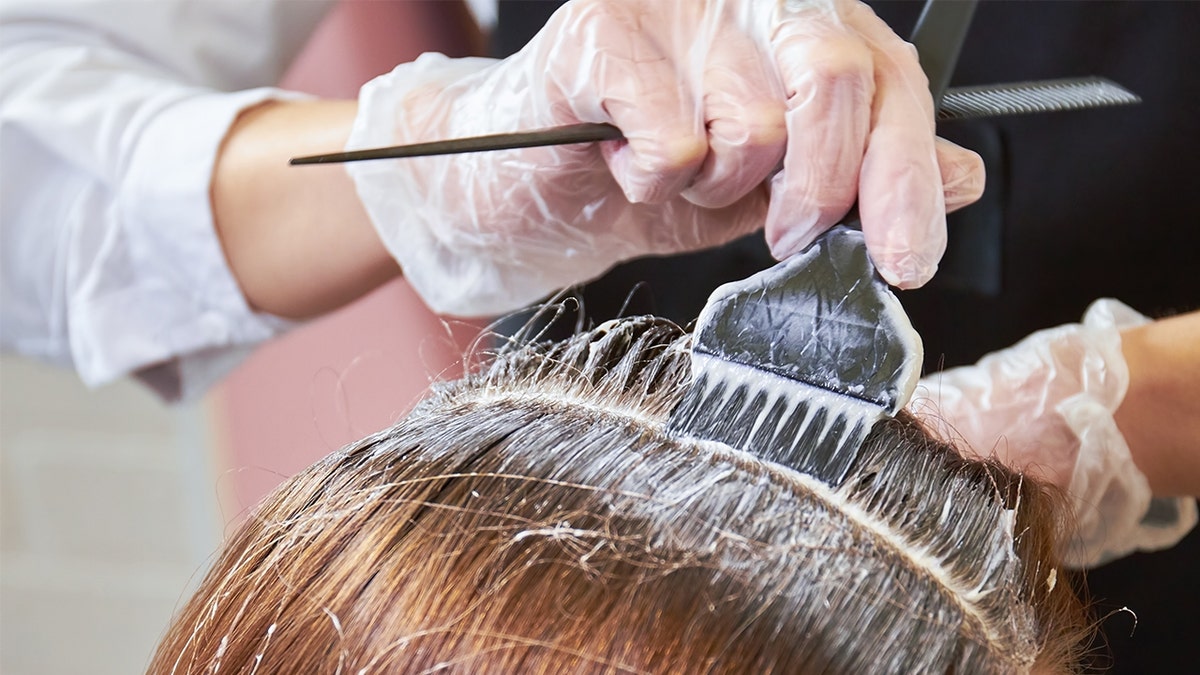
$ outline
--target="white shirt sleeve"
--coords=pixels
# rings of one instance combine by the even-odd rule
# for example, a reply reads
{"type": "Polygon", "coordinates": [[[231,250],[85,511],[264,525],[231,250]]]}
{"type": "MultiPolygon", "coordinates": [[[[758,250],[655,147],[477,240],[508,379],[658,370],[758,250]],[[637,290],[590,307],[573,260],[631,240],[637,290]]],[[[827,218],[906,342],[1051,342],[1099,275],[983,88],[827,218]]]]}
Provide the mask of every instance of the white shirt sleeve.
{"type": "Polygon", "coordinates": [[[56,2],[7,0],[0,10],[0,342],[5,349],[75,368],[84,382],[93,387],[133,373],[167,399],[187,398],[201,392],[235,365],[251,347],[289,327],[288,322],[250,310],[226,262],[213,225],[209,196],[212,165],[225,132],[241,110],[266,100],[297,96],[266,86],[276,82],[325,10],[328,3],[251,0],[189,2],[185,0],[56,2]]]}

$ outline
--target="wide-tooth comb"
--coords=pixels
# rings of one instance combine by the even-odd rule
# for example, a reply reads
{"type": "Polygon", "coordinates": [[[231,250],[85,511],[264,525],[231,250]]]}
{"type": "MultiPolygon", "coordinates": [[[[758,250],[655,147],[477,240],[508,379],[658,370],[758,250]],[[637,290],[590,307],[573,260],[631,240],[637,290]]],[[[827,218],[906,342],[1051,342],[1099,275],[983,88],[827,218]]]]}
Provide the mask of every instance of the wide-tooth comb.
{"type": "Polygon", "coordinates": [[[696,378],[671,416],[667,430],[675,436],[718,441],[776,463],[787,465],[834,486],[840,485],[858,455],[858,449],[875,422],[898,411],[910,397],[919,377],[924,349],[899,302],[868,259],[862,232],[838,225],[803,252],[778,265],[746,279],[716,288],[698,319],[693,338],[693,372],[696,378]]]}

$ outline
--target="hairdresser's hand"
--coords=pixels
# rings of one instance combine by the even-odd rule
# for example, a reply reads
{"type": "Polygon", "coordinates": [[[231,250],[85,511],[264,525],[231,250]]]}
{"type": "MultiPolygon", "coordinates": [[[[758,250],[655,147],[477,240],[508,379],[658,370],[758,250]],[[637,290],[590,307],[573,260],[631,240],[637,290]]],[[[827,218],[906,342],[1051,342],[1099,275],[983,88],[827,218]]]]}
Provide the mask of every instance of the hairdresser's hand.
{"type": "MultiPolygon", "coordinates": [[[[1152,459],[1165,448],[1158,437],[1148,444],[1125,434],[1146,426],[1159,430],[1163,421],[1122,419],[1122,413],[1130,410],[1127,394],[1156,411],[1172,410],[1180,404],[1157,383],[1147,381],[1148,369],[1141,367],[1132,376],[1120,332],[1147,323],[1145,318],[1118,302],[1109,300],[1094,303],[1082,322],[1037,332],[1014,346],[986,356],[975,365],[948,370],[923,380],[910,407],[937,433],[982,456],[994,456],[1009,467],[1042,478],[1066,490],[1073,502],[1078,531],[1066,547],[1068,561],[1083,566],[1136,550],[1161,548],[1174,544],[1196,521],[1194,500],[1164,500],[1154,512],[1167,518],[1145,520],[1154,495],[1184,494],[1152,459]]],[[[1176,472],[1194,472],[1196,459],[1178,464],[1176,472]]],[[[1186,449],[1194,450],[1195,437],[1186,449]]]]}
{"type": "Polygon", "coordinates": [[[380,234],[408,278],[434,309],[455,314],[496,314],[536,300],[558,288],[595,277],[620,260],[648,254],[666,254],[713,246],[764,227],[773,253],[781,259],[800,250],[844,215],[857,196],[868,248],[884,277],[900,287],[920,286],[931,277],[945,245],[945,210],[974,201],[982,190],[982,165],[977,155],[935,138],[932,103],[915,53],[863,4],[847,0],[796,2],[749,0],[702,1],[576,0],[565,5],[521,53],[501,62],[480,59],[452,60],[429,54],[364,86],[350,148],[390,145],[588,122],[612,122],[629,141],[357,164],[349,168],[380,234]]]}

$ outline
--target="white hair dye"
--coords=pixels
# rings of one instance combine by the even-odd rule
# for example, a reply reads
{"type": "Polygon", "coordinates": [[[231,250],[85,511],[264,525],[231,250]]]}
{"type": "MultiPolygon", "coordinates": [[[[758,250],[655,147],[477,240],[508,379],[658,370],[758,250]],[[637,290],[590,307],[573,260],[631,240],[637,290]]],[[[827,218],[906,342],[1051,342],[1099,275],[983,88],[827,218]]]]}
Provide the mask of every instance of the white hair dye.
{"type": "MultiPolygon", "coordinates": [[[[490,436],[503,428],[503,444],[512,448],[511,434],[520,433],[542,448],[554,448],[554,460],[576,472],[622,476],[610,486],[608,510],[631,518],[675,519],[649,544],[666,548],[696,548],[732,568],[762,568],[761,556],[774,557],[778,566],[801,551],[809,560],[793,586],[814,592],[805,602],[825,602],[834,614],[856,605],[862,619],[878,623],[883,632],[871,637],[871,643],[905,639],[922,645],[893,662],[873,662],[876,672],[1028,672],[1038,655],[1034,611],[1019,594],[1021,563],[1014,551],[1013,508],[1002,501],[998,487],[968,479],[930,457],[900,457],[888,446],[868,449],[839,489],[794,470],[714,442],[664,438],[665,419],[686,388],[689,365],[686,335],[663,342],[650,337],[664,322],[644,318],[611,322],[566,342],[503,353],[484,372],[442,389],[413,412],[413,418],[455,410],[464,417],[469,410],[504,408],[519,421],[494,419],[495,429],[482,428],[472,417],[473,432],[490,436]],[[900,588],[873,588],[861,569],[837,570],[834,561],[853,557],[867,548],[894,562],[895,569],[933,586],[946,605],[899,611],[885,598],[900,588]],[[672,446],[684,447],[689,457],[669,467],[643,460],[672,446]],[[738,537],[711,524],[733,520],[745,525],[740,531],[761,532],[761,538],[738,537]],[[860,598],[870,598],[870,609],[838,596],[838,585],[854,586],[860,598]],[[557,409],[587,418],[583,424],[569,424],[546,412],[557,409]],[[813,509],[820,509],[829,522],[814,530],[813,509]],[[763,476],[750,490],[743,479],[748,472],[763,476]],[[822,549],[841,550],[822,557],[822,549]]],[[[604,531],[556,525],[514,531],[515,541],[535,536],[587,540],[590,551],[604,531]]],[[[840,635],[843,654],[864,652],[850,637],[862,628],[848,625],[840,635]]],[[[468,431],[443,418],[436,434],[456,435],[468,431]]],[[[829,662],[852,673],[857,666],[832,657],[829,662]]],[[[544,478],[554,480],[557,471],[550,466],[544,478]]]]}
{"type": "MultiPolygon", "coordinates": [[[[261,585],[298,585],[288,571],[294,554],[329,536],[346,537],[344,519],[403,506],[454,515],[449,531],[436,535],[454,551],[457,541],[487,535],[497,543],[482,569],[494,569],[472,606],[483,612],[491,593],[524,565],[567,564],[601,585],[615,581],[637,585],[700,569],[715,576],[695,589],[696,599],[710,613],[764,617],[789,650],[790,666],[759,667],[754,672],[1018,673],[1032,670],[1044,645],[1025,564],[1015,547],[1025,533],[1014,531],[1021,487],[940,445],[927,451],[900,438],[917,427],[891,420],[870,433],[846,479],[835,488],[792,468],[716,442],[674,439],[665,432],[666,421],[690,382],[689,338],[670,322],[644,317],[608,323],[560,343],[508,347],[462,381],[442,384],[402,422],[328,457],[310,470],[311,480],[291,482],[276,495],[281,503],[295,498],[307,505],[255,523],[261,530],[244,549],[230,552],[232,573],[211,582],[213,589],[192,628],[204,632],[219,603],[253,603],[261,585]],[[234,577],[251,590],[226,596],[234,577]],[[544,551],[525,561],[522,551],[544,551]],[[461,501],[441,495],[458,490],[461,501]]],[[[344,643],[353,628],[351,613],[299,592],[288,609],[281,603],[257,654],[265,653],[276,623],[306,607],[337,627],[330,639],[344,643]]],[[[403,652],[430,635],[473,630],[473,616],[395,634],[390,651],[403,652]]],[[[385,656],[341,652],[336,665],[351,672],[379,672],[385,656]]],[[[1057,570],[1035,569],[1038,588],[1055,590],[1057,570]]],[[[712,648],[717,653],[736,652],[737,633],[712,648]]],[[[176,661],[177,672],[196,672],[201,661],[176,661]]],[[[447,654],[436,663],[468,663],[473,656],[447,654]]],[[[623,664],[597,655],[593,662],[625,672],[623,664]]],[[[511,645],[542,644],[505,633],[511,645]]],[[[242,620],[236,605],[221,612],[242,620]]],[[[220,667],[223,645],[209,671],[220,667]]]]}

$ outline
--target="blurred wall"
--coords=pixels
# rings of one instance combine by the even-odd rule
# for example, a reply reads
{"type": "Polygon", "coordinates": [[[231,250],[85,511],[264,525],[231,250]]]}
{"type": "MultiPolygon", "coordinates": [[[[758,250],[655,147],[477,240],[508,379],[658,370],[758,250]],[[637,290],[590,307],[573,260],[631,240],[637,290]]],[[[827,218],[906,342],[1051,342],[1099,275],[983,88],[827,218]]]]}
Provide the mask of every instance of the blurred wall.
{"type": "Polygon", "coordinates": [[[221,535],[217,462],[204,406],[168,409],[139,385],[127,380],[96,391],[86,390],[74,373],[10,356],[0,357],[0,673],[7,675],[129,674],[142,672],[176,605],[217,546],[221,535]]]}

